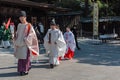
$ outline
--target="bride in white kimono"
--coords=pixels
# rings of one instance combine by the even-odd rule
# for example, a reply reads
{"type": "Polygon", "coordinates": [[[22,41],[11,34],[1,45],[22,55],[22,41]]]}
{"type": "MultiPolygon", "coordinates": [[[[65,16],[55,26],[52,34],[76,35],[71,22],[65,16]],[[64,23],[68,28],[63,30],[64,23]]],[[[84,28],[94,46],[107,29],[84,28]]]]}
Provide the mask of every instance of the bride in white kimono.
{"type": "Polygon", "coordinates": [[[59,65],[60,64],[59,59],[59,57],[64,56],[66,51],[66,45],[62,32],[58,29],[56,28],[56,24],[51,24],[51,29],[49,29],[44,39],[44,44],[46,51],[49,55],[49,59],[50,67],[53,68],[54,68],[55,65],[59,65]]]}

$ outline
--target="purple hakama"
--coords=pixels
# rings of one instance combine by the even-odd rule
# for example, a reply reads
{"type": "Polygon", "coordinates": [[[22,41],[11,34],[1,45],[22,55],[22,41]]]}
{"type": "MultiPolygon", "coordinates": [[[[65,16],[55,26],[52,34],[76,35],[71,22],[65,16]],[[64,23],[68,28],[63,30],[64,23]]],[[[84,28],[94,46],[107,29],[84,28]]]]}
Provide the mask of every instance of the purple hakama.
{"type": "Polygon", "coordinates": [[[25,59],[18,59],[18,72],[25,72],[29,71],[30,67],[31,68],[30,55],[30,51],[28,49],[27,58],[25,59]]]}

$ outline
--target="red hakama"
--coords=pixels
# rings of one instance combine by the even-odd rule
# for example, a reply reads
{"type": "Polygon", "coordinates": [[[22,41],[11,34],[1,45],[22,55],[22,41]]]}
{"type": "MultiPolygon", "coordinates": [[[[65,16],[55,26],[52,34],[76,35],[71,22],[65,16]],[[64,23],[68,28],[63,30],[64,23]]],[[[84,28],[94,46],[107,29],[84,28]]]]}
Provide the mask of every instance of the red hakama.
{"type": "Polygon", "coordinates": [[[66,59],[72,59],[74,56],[74,51],[72,51],[69,47],[68,50],[64,57],[66,59]]]}

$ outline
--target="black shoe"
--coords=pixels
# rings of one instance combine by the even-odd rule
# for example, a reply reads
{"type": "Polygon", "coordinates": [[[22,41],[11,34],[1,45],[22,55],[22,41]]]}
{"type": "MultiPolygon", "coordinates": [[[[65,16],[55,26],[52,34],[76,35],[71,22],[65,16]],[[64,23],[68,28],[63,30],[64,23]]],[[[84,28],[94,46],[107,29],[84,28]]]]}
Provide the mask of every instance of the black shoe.
{"type": "Polygon", "coordinates": [[[24,72],[24,75],[28,75],[28,72],[24,72]]]}
{"type": "Polygon", "coordinates": [[[50,68],[52,68],[53,70],[54,66],[53,64],[52,64],[50,64],[50,68]]]}
{"type": "Polygon", "coordinates": [[[78,48],[78,50],[81,50],[81,48],[78,48]]]}
{"type": "Polygon", "coordinates": [[[20,76],[23,76],[28,75],[28,72],[20,72],[20,76]]]}
{"type": "Polygon", "coordinates": [[[3,48],[5,47],[0,47],[3,48]]]}
{"type": "Polygon", "coordinates": [[[6,47],[9,48],[10,48],[10,46],[6,47]]]}

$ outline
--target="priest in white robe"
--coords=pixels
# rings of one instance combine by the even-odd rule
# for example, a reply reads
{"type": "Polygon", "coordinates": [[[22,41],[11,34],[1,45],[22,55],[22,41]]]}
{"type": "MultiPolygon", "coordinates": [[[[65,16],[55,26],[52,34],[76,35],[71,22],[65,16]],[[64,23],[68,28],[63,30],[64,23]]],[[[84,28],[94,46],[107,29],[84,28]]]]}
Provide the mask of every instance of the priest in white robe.
{"type": "Polygon", "coordinates": [[[76,46],[74,35],[70,30],[69,26],[68,28],[67,26],[66,31],[64,34],[64,38],[66,42],[67,46],[67,51],[64,57],[66,59],[72,59],[74,57],[74,53],[76,46]]]}
{"type": "Polygon", "coordinates": [[[44,39],[44,44],[46,51],[49,55],[49,59],[50,67],[53,68],[54,68],[55,65],[59,65],[60,64],[59,59],[59,57],[64,56],[66,51],[66,45],[62,32],[58,29],[56,28],[56,24],[52,23],[51,25],[51,29],[49,29],[44,39]]]}

